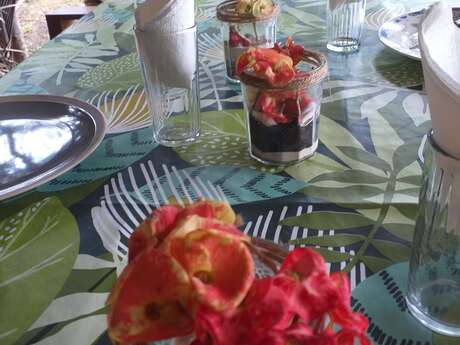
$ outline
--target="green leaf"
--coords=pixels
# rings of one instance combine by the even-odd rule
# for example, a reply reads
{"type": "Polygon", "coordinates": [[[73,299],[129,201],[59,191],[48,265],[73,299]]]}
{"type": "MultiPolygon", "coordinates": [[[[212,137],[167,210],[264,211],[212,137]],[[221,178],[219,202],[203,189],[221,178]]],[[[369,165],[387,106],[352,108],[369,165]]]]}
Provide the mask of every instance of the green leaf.
{"type": "Polygon", "coordinates": [[[355,213],[334,212],[324,211],[317,212],[306,214],[296,217],[287,218],[281,222],[282,225],[291,226],[298,226],[315,229],[337,229],[335,230],[362,227],[372,225],[374,221],[359,214],[355,213]]]}
{"type": "Polygon", "coordinates": [[[421,188],[408,188],[410,189],[406,189],[398,190],[397,193],[398,193],[414,197],[419,197],[420,189],[421,188]]]}
{"type": "Polygon", "coordinates": [[[118,47],[122,50],[129,53],[136,51],[136,46],[135,41],[132,34],[130,34],[122,32],[115,32],[114,34],[114,38],[116,42],[118,47]]]}
{"type": "MultiPolygon", "coordinates": [[[[397,104],[398,91],[392,90],[387,92],[379,94],[365,101],[361,105],[360,110],[363,117],[367,117],[369,124],[371,138],[374,145],[375,151],[378,157],[388,162],[392,161],[395,149],[404,143],[398,135],[392,125],[382,115],[381,111],[389,107],[394,107],[394,104],[397,104]]],[[[401,107],[399,104],[398,111],[401,107]]]]}
{"type": "Polygon", "coordinates": [[[399,182],[416,185],[416,186],[420,186],[421,184],[421,176],[419,175],[411,175],[413,176],[408,176],[400,178],[397,178],[398,183],[399,182]]]}
{"type": "Polygon", "coordinates": [[[70,207],[90,194],[104,183],[106,179],[102,178],[103,179],[98,179],[86,184],[71,188],[62,191],[45,193],[37,192],[28,193],[18,197],[10,199],[4,202],[0,219],[1,220],[14,214],[22,210],[24,206],[41,200],[46,197],[54,196],[60,199],[60,200],[65,207],[70,207]]]}
{"type": "Polygon", "coordinates": [[[0,303],[2,312],[0,314],[0,332],[2,345],[9,345],[19,338],[43,312],[60,290],[71,271],[79,249],[79,235],[77,223],[71,213],[55,198],[48,198],[40,202],[33,204],[19,213],[0,222],[0,245],[2,249],[0,253],[0,303]]]}
{"type": "Polygon", "coordinates": [[[413,163],[417,158],[418,151],[420,144],[420,140],[413,142],[406,143],[400,146],[394,151],[393,158],[393,167],[395,172],[398,173],[406,167],[413,163]]]}
{"type": "Polygon", "coordinates": [[[414,204],[401,204],[399,205],[393,205],[400,213],[406,217],[415,221],[417,213],[418,207],[418,205],[414,204]]]}
{"type": "Polygon", "coordinates": [[[360,203],[364,199],[373,197],[382,194],[383,190],[373,186],[361,185],[354,185],[340,188],[310,186],[308,186],[302,190],[303,193],[311,197],[319,198],[330,202],[343,205],[360,203]]]}
{"type": "Polygon", "coordinates": [[[286,168],[285,172],[299,180],[307,182],[318,176],[327,172],[338,172],[342,171],[345,167],[338,162],[320,153],[316,153],[312,158],[304,161],[298,164],[290,166],[286,168]]]}
{"type": "Polygon", "coordinates": [[[384,240],[380,240],[374,239],[371,244],[382,254],[393,261],[398,262],[405,261],[409,260],[410,256],[410,248],[401,244],[384,240]]]}
{"type": "Polygon", "coordinates": [[[343,153],[340,147],[352,147],[356,149],[364,151],[364,147],[348,129],[342,125],[326,116],[321,117],[320,134],[320,140],[327,148],[350,168],[356,170],[362,170],[377,174],[382,173],[374,167],[369,165],[355,157],[350,157],[343,153]]]}
{"type": "Polygon", "coordinates": [[[368,165],[384,171],[386,172],[391,171],[391,166],[385,161],[374,154],[359,148],[347,146],[338,146],[338,149],[344,154],[350,158],[354,159],[368,165]]]}
{"type": "Polygon", "coordinates": [[[99,91],[116,90],[116,89],[125,90],[131,86],[142,82],[137,53],[132,53],[122,57],[111,60],[101,64],[82,75],[78,80],[76,84],[79,88],[86,89],[91,89],[99,91]]]}
{"type": "Polygon", "coordinates": [[[394,263],[386,259],[372,256],[363,256],[361,259],[366,266],[372,271],[375,273],[384,269],[392,265],[394,263]]]}
{"type": "Polygon", "coordinates": [[[332,236],[320,236],[310,237],[302,239],[292,241],[291,243],[296,245],[300,245],[302,244],[318,246],[325,247],[335,247],[348,246],[365,240],[365,237],[361,235],[345,234],[339,234],[332,236]]]}
{"type": "Polygon", "coordinates": [[[324,248],[314,248],[314,250],[321,254],[326,262],[332,263],[336,263],[349,260],[352,256],[348,253],[344,253],[331,250],[324,248]]]}
{"type": "Polygon", "coordinates": [[[384,183],[388,181],[388,179],[384,177],[373,174],[365,171],[359,170],[346,170],[342,172],[336,172],[326,173],[318,176],[310,181],[312,183],[331,180],[334,181],[346,183],[357,184],[361,183],[372,184],[384,183]]]}
{"type": "Polygon", "coordinates": [[[457,337],[450,337],[438,334],[437,333],[433,333],[433,345],[458,345],[459,341],[459,338],[457,337]]]}
{"type": "Polygon", "coordinates": [[[414,225],[405,224],[391,223],[387,223],[389,224],[384,224],[383,227],[389,232],[395,236],[399,238],[403,239],[407,241],[412,242],[414,233],[414,225]]]}

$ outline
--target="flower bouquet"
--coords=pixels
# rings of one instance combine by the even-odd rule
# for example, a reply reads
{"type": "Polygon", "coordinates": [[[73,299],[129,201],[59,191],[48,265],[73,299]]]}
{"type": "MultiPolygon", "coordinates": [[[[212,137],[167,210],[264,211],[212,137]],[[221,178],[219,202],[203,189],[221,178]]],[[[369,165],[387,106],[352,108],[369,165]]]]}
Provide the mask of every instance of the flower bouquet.
{"type": "Polygon", "coordinates": [[[299,162],[313,155],[318,147],[318,132],[320,108],[322,93],[322,81],[327,75],[328,71],[326,58],[323,54],[305,49],[301,46],[294,43],[290,37],[283,47],[276,43],[273,48],[250,48],[236,60],[237,73],[242,83],[243,96],[246,113],[249,138],[249,146],[250,156],[266,164],[284,165],[299,162]]]}
{"type": "Polygon", "coordinates": [[[272,0],[227,0],[217,6],[216,11],[217,17],[222,23],[222,32],[227,73],[227,77],[232,81],[238,82],[236,77],[235,60],[249,47],[268,47],[273,45],[276,40],[276,20],[279,13],[279,5],[274,4],[272,0]]]}
{"type": "Polygon", "coordinates": [[[179,339],[187,345],[351,345],[357,342],[363,345],[371,344],[365,335],[368,323],[364,316],[351,310],[349,283],[345,273],[328,274],[324,260],[317,252],[306,248],[294,250],[282,261],[276,251],[269,251],[238,230],[239,219],[228,204],[218,202],[200,201],[186,207],[166,206],[159,209],[134,232],[129,242],[129,263],[114,286],[108,300],[108,323],[109,335],[115,345],[141,344],[168,339],[179,339]],[[256,268],[264,260],[272,270],[271,275],[263,277],[256,276],[256,268]]]}

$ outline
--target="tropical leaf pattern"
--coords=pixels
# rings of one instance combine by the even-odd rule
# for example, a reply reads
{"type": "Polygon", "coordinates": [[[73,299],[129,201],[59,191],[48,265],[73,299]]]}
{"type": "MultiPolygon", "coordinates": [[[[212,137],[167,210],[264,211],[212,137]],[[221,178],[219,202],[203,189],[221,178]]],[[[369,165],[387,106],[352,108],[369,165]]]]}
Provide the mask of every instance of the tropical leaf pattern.
{"type": "MultiPolygon", "coordinates": [[[[304,187],[305,183],[289,177],[283,177],[236,167],[217,166],[215,167],[196,167],[179,170],[171,180],[176,188],[183,183],[179,176],[189,177],[203,181],[208,181],[214,185],[220,187],[226,196],[226,198],[232,205],[257,201],[276,198],[291,194],[304,187]]],[[[167,198],[174,197],[173,193],[168,185],[167,175],[159,176],[160,185],[164,192],[167,198]]],[[[149,204],[154,205],[154,197],[148,186],[146,185],[139,188],[139,191],[149,204]]],[[[200,197],[192,188],[189,184],[186,189],[192,199],[196,199],[200,197]]],[[[155,194],[159,194],[158,187],[153,190],[155,194]]],[[[182,198],[186,197],[184,192],[179,195],[182,198]]],[[[135,198],[137,191],[132,193],[135,198]]]]}
{"type": "Polygon", "coordinates": [[[354,309],[362,308],[372,316],[374,326],[368,334],[379,343],[385,332],[385,342],[400,345],[420,342],[424,345],[448,343],[440,337],[431,338],[428,332],[416,334],[406,331],[414,325],[404,317],[396,324],[385,308],[398,306],[394,295],[369,301],[363,281],[373,279],[370,287],[381,287],[391,275],[396,282],[402,275],[388,266],[408,259],[414,230],[424,145],[430,125],[427,98],[420,90],[423,83],[421,64],[390,51],[378,42],[376,28],[388,18],[426,5],[428,0],[368,0],[362,47],[359,53],[345,56],[326,52],[325,0],[279,0],[282,12],[278,19],[278,40],[294,35],[297,42],[327,54],[330,74],[323,86],[319,150],[313,158],[289,167],[262,166],[251,159],[247,152],[248,141],[239,85],[227,83],[219,21],[215,17],[215,6],[222,0],[197,0],[199,67],[202,132],[195,144],[171,149],[153,143],[149,114],[132,31],[134,3],[129,0],[109,0],[80,20],[36,54],[1,79],[0,94],[54,94],[75,97],[94,104],[107,116],[109,131],[102,144],[91,156],[69,172],[29,193],[0,203],[0,344],[81,345],[107,345],[104,301],[115,280],[127,263],[127,242],[134,228],[157,207],[174,201],[178,203],[202,197],[229,201],[245,221],[240,230],[250,235],[270,240],[288,248],[313,247],[325,258],[329,272],[347,270],[354,290],[354,309]],[[9,224],[24,224],[23,237],[17,237],[9,224]],[[373,273],[386,269],[388,277],[373,273]],[[25,273],[26,279],[9,279],[25,273]]]}
{"type": "MultiPolygon", "coordinates": [[[[433,336],[430,331],[421,324],[409,313],[404,297],[407,291],[408,263],[401,263],[393,266],[371,277],[353,291],[352,298],[352,305],[354,310],[359,310],[371,318],[369,336],[377,345],[380,342],[385,344],[385,342],[397,344],[409,343],[426,345],[431,343],[433,336]],[[396,318],[399,322],[393,322],[396,318]],[[379,298],[374,298],[377,294],[379,298]]],[[[450,344],[447,342],[443,342],[439,344],[450,344]]]]}
{"type": "Polygon", "coordinates": [[[106,137],[98,148],[84,161],[72,170],[37,189],[41,192],[53,192],[74,187],[79,185],[88,183],[92,181],[112,174],[127,167],[131,164],[143,158],[158,145],[153,141],[151,128],[146,128],[139,131],[124,134],[116,136],[110,136],[106,137]]]}
{"type": "Polygon", "coordinates": [[[51,198],[34,204],[26,208],[17,214],[0,222],[0,301],[2,308],[0,315],[0,335],[1,343],[6,345],[14,343],[31,325],[40,315],[53,299],[65,282],[71,270],[79,249],[78,229],[74,218],[67,209],[63,208],[59,201],[51,198]]]}
{"type": "MultiPolygon", "coordinates": [[[[421,170],[417,154],[423,137],[429,128],[426,113],[426,101],[418,94],[398,89],[374,88],[359,86],[342,90],[336,83],[331,89],[331,93],[322,110],[324,116],[321,125],[321,140],[323,147],[319,154],[324,162],[331,162],[318,171],[309,168],[312,161],[285,170],[298,179],[307,179],[310,183],[303,191],[308,196],[331,202],[351,210],[340,212],[316,212],[285,220],[284,224],[315,228],[332,229],[348,235],[340,238],[342,245],[354,245],[357,249],[356,255],[347,265],[345,269],[350,271],[358,262],[363,262],[373,273],[392,263],[408,260],[413,232],[413,225],[418,197],[419,178],[421,170]],[[361,138],[359,131],[361,126],[368,126],[371,145],[367,147],[357,138],[361,138]],[[345,119],[340,111],[343,102],[347,102],[348,130],[343,124],[345,119]],[[397,116],[391,110],[397,104],[399,108],[405,104],[397,116]],[[383,236],[389,233],[395,237],[392,241],[382,240],[383,236]],[[363,229],[362,236],[355,236],[357,227],[363,229]],[[340,97],[334,97],[337,93],[341,93],[340,97]]],[[[334,243],[340,240],[335,237],[329,240],[334,243]]],[[[324,242],[321,246],[328,246],[329,242],[324,242]]]]}
{"type": "Polygon", "coordinates": [[[147,102],[147,97],[143,88],[140,84],[131,85],[124,93],[121,89],[113,90],[107,90],[96,94],[87,101],[96,106],[102,113],[106,115],[108,124],[108,133],[118,133],[130,131],[136,129],[150,126],[152,121],[147,102]],[[123,94],[120,98],[120,94],[123,94]]]}

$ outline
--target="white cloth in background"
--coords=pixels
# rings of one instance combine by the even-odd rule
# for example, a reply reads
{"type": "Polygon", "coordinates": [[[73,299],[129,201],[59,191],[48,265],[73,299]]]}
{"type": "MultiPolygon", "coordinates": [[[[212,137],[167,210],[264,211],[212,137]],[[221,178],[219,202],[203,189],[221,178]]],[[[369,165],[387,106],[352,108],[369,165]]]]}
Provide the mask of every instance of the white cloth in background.
{"type": "Polygon", "coordinates": [[[135,12],[136,28],[135,32],[143,62],[147,65],[145,72],[150,75],[150,80],[156,80],[168,87],[175,87],[187,89],[191,89],[192,82],[196,69],[196,38],[194,30],[183,31],[195,27],[195,0],[146,0],[138,5],[135,12]]]}

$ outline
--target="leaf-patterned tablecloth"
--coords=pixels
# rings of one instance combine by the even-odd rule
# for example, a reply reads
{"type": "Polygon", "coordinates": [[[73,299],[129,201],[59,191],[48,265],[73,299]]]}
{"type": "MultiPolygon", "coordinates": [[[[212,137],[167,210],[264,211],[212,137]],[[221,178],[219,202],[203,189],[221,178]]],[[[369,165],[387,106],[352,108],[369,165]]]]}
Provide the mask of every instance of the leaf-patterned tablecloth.
{"type": "MultiPolygon", "coordinates": [[[[0,81],[0,94],[56,94],[79,98],[100,107],[108,119],[109,132],[99,148],[87,159],[71,171],[29,193],[1,202],[0,208],[0,344],[79,345],[108,344],[104,304],[111,286],[126,263],[126,241],[132,230],[152,209],[173,197],[213,196],[222,192],[247,222],[241,229],[250,234],[293,246],[314,246],[327,259],[330,271],[345,270],[349,272],[353,288],[375,272],[408,259],[414,226],[421,171],[423,142],[430,125],[426,96],[422,92],[422,66],[383,47],[377,39],[377,28],[389,18],[424,6],[430,1],[408,0],[368,1],[362,47],[359,53],[348,55],[331,54],[325,50],[325,0],[281,0],[282,12],[277,26],[280,40],[294,34],[299,43],[327,54],[331,74],[324,86],[320,131],[320,146],[314,158],[284,169],[260,165],[249,158],[239,87],[226,82],[219,22],[215,18],[215,7],[220,0],[198,0],[200,87],[202,114],[202,135],[197,143],[173,150],[153,143],[132,29],[134,23],[132,0],[107,1],[45,46],[0,81]]],[[[375,343],[416,344],[416,328],[396,326],[398,317],[393,318],[373,317],[375,329],[369,332],[375,343]]],[[[424,334],[423,344],[441,344],[430,333],[424,334]]],[[[359,290],[354,301],[357,306],[366,305],[359,290]]],[[[368,309],[371,317],[380,310],[374,304],[368,309]]]]}

